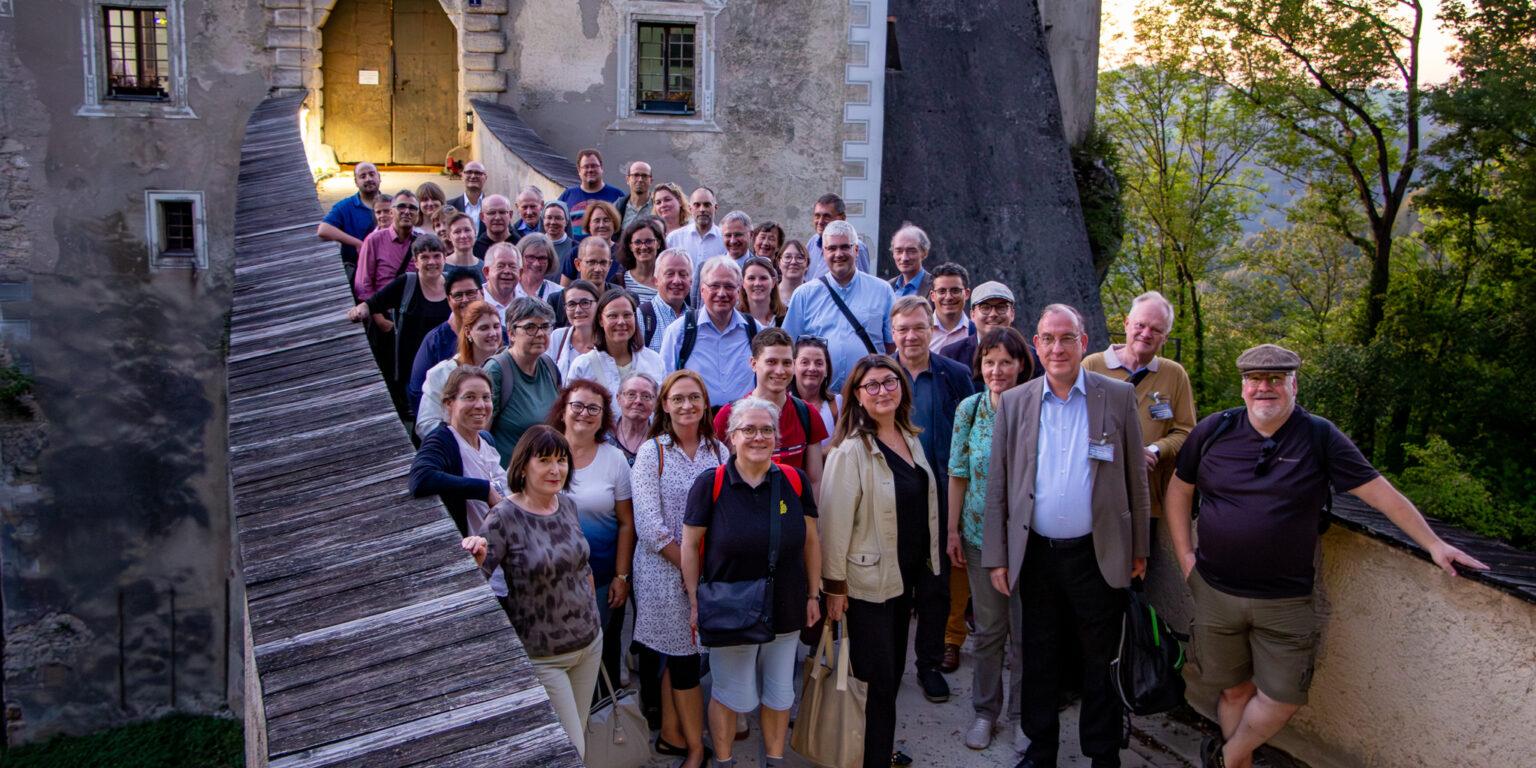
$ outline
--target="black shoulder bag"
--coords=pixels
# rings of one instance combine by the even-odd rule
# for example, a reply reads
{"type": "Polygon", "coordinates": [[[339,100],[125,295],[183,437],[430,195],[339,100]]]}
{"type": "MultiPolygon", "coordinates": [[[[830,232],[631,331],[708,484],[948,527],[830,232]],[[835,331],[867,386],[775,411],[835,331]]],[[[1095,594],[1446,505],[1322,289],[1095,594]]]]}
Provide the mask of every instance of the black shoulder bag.
{"type": "Polygon", "coordinates": [[[833,302],[853,328],[869,354],[880,354],[864,327],[853,314],[831,283],[828,277],[824,275],[819,279],[826,287],[833,302]]]}
{"type": "Polygon", "coordinates": [[[770,485],[770,532],[767,576],[758,579],[734,582],[712,581],[699,583],[696,590],[699,642],[706,647],[722,647],[768,643],[774,639],[772,610],[775,574],[781,535],[780,506],[780,469],[771,466],[767,478],[770,485]]]}

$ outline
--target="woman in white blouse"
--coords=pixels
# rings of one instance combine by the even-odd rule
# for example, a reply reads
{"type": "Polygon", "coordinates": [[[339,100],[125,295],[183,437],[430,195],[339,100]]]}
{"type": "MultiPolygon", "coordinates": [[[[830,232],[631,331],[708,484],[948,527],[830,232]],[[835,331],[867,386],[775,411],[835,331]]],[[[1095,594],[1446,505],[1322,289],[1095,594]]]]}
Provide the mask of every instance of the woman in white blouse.
{"type": "Polygon", "coordinates": [[[553,330],[545,355],[553,360],[563,379],[570,378],[570,367],[577,358],[593,349],[595,307],[599,294],[598,288],[588,281],[578,280],[573,282],[562,291],[555,293],[549,300],[563,304],[567,325],[553,330]]]}
{"type": "Polygon", "coordinates": [[[445,420],[445,410],[442,402],[444,385],[452,372],[462,365],[481,367],[502,348],[504,337],[500,314],[489,302],[475,301],[459,313],[460,327],[457,353],[451,358],[441,361],[428,370],[423,387],[423,394],[417,409],[416,434],[423,439],[445,420]]]}
{"type": "MultiPolygon", "coordinates": [[[[637,304],[633,295],[623,289],[609,289],[596,304],[593,334],[593,349],[574,360],[565,374],[567,379],[586,378],[596,381],[616,395],[623,379],[633,372],[647,373],[659,380],[664,376],[664,364],[659,354],[645,346],[638,330],[637,304]]],[[[616,412],[620,406],[615,396],[612,406],[616,412]]]]}

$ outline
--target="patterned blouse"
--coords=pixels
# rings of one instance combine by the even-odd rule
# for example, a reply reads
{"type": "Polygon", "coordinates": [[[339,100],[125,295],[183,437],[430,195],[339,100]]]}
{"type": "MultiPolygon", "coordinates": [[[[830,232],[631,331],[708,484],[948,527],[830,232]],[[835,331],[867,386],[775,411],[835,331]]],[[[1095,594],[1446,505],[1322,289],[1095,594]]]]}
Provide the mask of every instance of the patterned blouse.
{"type": "Polygon", "coordinates": [[[986,496],[995,413],[989,392],[984,390],[961,401],[956,410],[948,472],[951,478],[968,479],[961,518],[961,531],[964,544],[978,549],[982,547],[986,496]]]}
{"type": "Polygon", "coordinates": [[[633,568],[634,594],[637,601],[634,640],[651,649],[669,656],[689,656],[700,652],[690,624],[690,607],[680,570],[659,553],[669,543],[681,545],[683,521],[689,492],[696,478],[724,462],[730,456],[727,447],[718,441],[701,441],[692,459],[672,443],[669,435],[664,435],[641,444],[633,465],[631,487],[637,540],[633,568]]]}
{"type": "Polygon", "coordinates": [[[506,576],[508,614],[530,657],[538,658],[554,656],[586,648],[598,637],[599,627],[587,542],[582,532],[575,504],[568,494],[560,493],[555,514],[539,515],[524,509],[508,498],[492,509],[481,534],[487,541],[487,552],[480,570],[489,578],[498,566],[506,576]]]}

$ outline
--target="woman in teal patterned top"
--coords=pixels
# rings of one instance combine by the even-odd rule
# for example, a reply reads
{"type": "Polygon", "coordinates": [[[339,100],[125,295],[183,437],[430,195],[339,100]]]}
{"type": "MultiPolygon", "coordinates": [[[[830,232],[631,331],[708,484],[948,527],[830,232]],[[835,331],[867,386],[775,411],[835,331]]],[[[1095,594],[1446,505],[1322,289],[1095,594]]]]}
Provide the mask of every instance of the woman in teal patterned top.
{"type": "Polygon", "coordinates": [[[956,412],[950,453],[948,499],[949,508],[962,513],[949,515],[947,552],[953,563],[965,566],[970,587],[976,628],[974,633],[973,704],[976,719],[966,736],[966,745],[974,749],[986,749],[1003,703],[1002,669],[1003,653],[1008,636],[1010,599],[992,588],[987,570],[981,566],[982,534],[995,409],[1002,393],[1034,376],[1030,353],[1024,335],[1010,326],[984,331],[978,345],[972,368],[979,373],[986,389],[960,402],[956,412]]]}

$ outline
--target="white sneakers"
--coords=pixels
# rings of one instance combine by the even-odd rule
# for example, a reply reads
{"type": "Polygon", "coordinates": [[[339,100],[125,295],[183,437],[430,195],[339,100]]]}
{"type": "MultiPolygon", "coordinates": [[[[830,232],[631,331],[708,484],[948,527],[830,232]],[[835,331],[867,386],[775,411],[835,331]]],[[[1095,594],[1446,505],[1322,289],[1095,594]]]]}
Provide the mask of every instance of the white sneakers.
{"type": "Polygon", "coordinates": [[[965,736],[964,742],[967,747],[974,750],[982,750],[987,748],[992,740],[994,729],[994,722],[984,717],[977,716],[965,736]]]}

